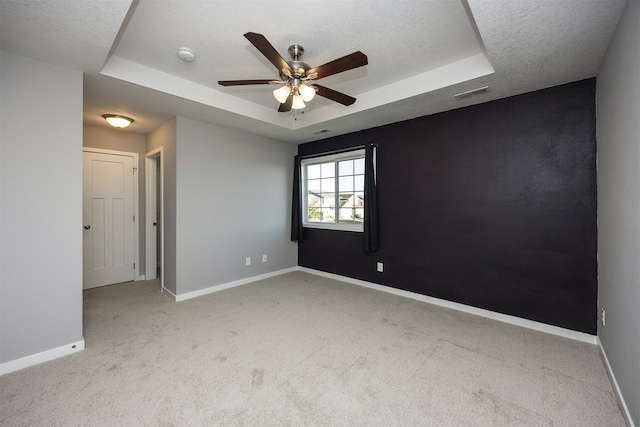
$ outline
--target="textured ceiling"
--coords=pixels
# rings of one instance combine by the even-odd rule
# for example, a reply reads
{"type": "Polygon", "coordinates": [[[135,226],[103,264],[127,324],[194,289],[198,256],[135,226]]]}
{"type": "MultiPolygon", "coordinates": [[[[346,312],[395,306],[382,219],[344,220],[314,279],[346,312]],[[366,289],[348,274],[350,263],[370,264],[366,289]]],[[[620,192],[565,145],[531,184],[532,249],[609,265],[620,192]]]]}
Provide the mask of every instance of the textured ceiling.
{"type": "Polygon", "coordinates": [[[483,102],[595,76],[624,7],[625,0],[467,0],[401,0],[397,1],[327,0],[302,9],[283,7],[281,1],[127,0],[0,0],[0,46],[5,50],[85,72],[84,123],[106,126],[100,115],[119,112],[137,120],[128,130],[145,134],[175,115],[216,123],[291,142],[304,142],[483,102]],[[277,70],[242,35],[249,31],[264,34],[285,59],[290,44],[302,44],[305,49],[303,60],[314,67],[358,50],[368,55],[369,65],[322,79],[318,83],[358,98],[354,105],[347,107],[317,96],[303,112],[278,113],[271,86],[219,87],[217,80],[277,78],[277,70]],[[452,95],[488,84],[490,92],[458,102],[452,95]],[[177,49],[185,45],[196,52],[196,61],[188,64],[177,59],[177,49]],[[312,134],[319,129],[329,129],[322,137],[312,134]]]}
{"type": "Polygon", "coordinates": [[[84,71],[99,71],[105,62],[124,19],[131,5],[132,0],[89,1],[69,0],[1,0],[0,5],[0,47],[5,50],[53,64],[84,71]]]}

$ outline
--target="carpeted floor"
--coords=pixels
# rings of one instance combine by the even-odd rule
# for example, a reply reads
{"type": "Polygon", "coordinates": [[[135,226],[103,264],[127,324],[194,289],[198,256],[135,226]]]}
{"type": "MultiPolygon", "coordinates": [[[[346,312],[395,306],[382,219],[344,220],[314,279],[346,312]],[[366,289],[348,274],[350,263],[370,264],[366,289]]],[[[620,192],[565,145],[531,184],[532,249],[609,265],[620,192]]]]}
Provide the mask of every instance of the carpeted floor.
{"type": "Polygon", "coordinates": [[[285,426],[292,425],[333,426],[625,426],[597,347],[380,292],[311,275],[296,272],[178,303],[160,293],[157,281],[121,284],[85,291],[84,331],[85,351],[0,377],[0,426],[186,426],[209,425],[285,426]]]}

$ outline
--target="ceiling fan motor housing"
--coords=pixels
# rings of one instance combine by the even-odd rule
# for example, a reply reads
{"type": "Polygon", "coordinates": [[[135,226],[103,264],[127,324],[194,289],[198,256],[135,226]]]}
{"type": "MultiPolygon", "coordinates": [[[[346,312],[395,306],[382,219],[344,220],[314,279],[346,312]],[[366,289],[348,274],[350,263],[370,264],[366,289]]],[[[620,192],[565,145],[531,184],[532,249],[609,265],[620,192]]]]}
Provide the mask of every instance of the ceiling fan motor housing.
{"type": "Polygon", "coordinates": [[[295,44],[297,45],[293,45],[289,46],[288,51],[293,61],[297,61],[302,57],[304,53],[304,49],[303,46],[299,45],[295,44]]]}
{"type": "MultiPolygon", "coordinates": [[[[306,73],[311,67],[304,62],[300,61],[300,58],[304,55],[304,50],[303,46],[297,44],[289,46],[288,51],[293,61],[287,61],[287,64],[291,67],[292,73],[295,77],[304,77],[306,73]]],[[[280,72],[280,77],[284,80],[286,80],[286,76],[283,76],[283,72],[280,72]]]]}

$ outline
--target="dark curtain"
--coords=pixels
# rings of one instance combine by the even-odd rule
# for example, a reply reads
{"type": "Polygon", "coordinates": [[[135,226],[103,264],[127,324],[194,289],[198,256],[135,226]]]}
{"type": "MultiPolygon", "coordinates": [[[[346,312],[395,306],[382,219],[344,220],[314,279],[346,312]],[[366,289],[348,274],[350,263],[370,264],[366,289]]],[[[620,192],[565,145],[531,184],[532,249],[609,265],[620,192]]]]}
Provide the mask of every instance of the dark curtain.
{"type": "Polygon", "coordinates": [[[301,209],[301,188],[300,173],[301,171],[300,156],[296,155],[294,161],[294,174],[293,181],[292,204],[291,227],[291,240],[301,242],[303,239],[302,214],[301,209]]]}
{"type": "Polygon", "coordinates": [[[375,167],[376,145],[372,143],[365,146],[365,186],[364,191],[365,205],[364,209],[365,213],[364,218],[364,252],[376,252],[379,248],[378,217],[377,188],[375,167]]]}

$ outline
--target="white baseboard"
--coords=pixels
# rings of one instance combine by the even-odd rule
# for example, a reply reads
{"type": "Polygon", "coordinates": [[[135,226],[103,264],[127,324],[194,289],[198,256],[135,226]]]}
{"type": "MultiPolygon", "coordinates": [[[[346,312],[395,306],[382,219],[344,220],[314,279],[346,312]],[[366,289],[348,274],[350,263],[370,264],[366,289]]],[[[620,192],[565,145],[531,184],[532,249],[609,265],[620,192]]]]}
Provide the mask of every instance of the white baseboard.
{"type": "Polygon", "coordinates": [[[134,280],[135,281],[142,281],[146,280],[145,277],[145,275],[141,275],[137,276],[134,280]]]}
{"type": "Polygon", "coordinates": [[[175,301],[176,301],[177,297],[175,294],[166,288],[164,287],[162,287],[162,292],[170,297],[175,301]]]}
{"type": "Polygon", "coordinates": [[[541,332],[563,337],[591,344],[597,345],[597,336],[567,329],[547,324],[487,310],[416,293],[335,274],[303,267],[293,267],[224,284],[216,285],[200,290],[177,295],[166,289],[162,290],[177,302],[182,301],[261,280],[295,271],[300,271],[325,277],[393,294],[431,304],[440,306],[523,327],[541,332]]]}
{"type": "Polygon", "coordinates": [[[623,410],[626,420],[630,427],[635,427],[634,423],[627,405],[620,389],[612,368],[610,364],[604,348],[601,342],[599,337],[597,337],[597,343],[599,347],[601,354],[605,364],[605,367],[608,373],[612,383],[619,402],[623,410]]]}
{"type": "Polygon", "coordinates": [[[476,315],[538,331],[592,344],[597,344],[597,336],[550,325],[543,323],[478,308],[437,298],[373,283],[308,268],[304,267],[298,267],[299,271],[317,275],[385,292],[428,303],[476,315]]]}
{"type": "Polygon", "coordinates": [[[84,349],[85,345],[84,339],[70,344],[35,354],[1,364],[0,365],[0,376],[48,361],[52,360],[78,352],[84,349]]]}
{"type": "Polygon", "coordinates": [[[167,290],[164,291],[174,298],[174,301],[178,302],[194,298],[216,292],[235,287],[240,286],[261,280],[277,276],[291,272],[298,271],[298,266],[276,271],[227,283],[213,286],[203,289],[178,295],[175,295],[167,290]]]}

